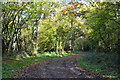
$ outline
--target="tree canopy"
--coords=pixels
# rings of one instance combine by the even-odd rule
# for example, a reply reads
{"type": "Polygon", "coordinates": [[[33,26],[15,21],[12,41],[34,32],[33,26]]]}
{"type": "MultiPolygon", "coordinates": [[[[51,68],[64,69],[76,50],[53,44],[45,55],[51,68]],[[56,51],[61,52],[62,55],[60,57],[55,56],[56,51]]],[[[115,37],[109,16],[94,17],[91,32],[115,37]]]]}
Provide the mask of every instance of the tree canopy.
{"type": "Polygon", "coordinates": [[[55,2],[10,2],[2,3],[2,19],[3,17],[2,24],[2,40],[3,52],[3,56],[7,55],[22,54],[35,55],[40,51],[54,51],[59,54],[64,54],[65,51],[85,50],[91,50],[104,52],[108,53],[110,52],[119,53],[119,45],[120,47],[119,40],[120,17],[120,12],[119,7],[120,9],[120,3],[118,2],[114,3],[110,2],[96,2],[92,3],[92,2],[88,5],[84,4],[86,3],[79,2],[75,1],[77,2],[70,2],[70,3],[66,5],[62,5],[55,2]]]}

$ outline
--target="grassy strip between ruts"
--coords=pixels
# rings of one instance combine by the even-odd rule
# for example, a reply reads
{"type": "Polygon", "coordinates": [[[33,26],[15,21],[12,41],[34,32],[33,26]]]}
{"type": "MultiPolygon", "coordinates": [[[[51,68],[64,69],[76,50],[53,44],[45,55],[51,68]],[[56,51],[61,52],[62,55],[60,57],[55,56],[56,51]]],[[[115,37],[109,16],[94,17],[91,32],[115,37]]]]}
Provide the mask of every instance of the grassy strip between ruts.
{"type": "Polygon", "coordinates": [[[13,77],[15,73],[18,69],[22,69],[23,67],[27,66],[36,62],[39,62],[45,60],[49,58],[57,57],[70,55],[74,53],[67,53],[60,55],[61,54],[56,54],[53,52],[46,52],[42,54],[38,54],[37,56],[33,56],[31,57],[25,58],[18,60],[11,60],[3,61],[2,64],[2,78],[8,78],[13,77]]]}
{"type": "Polygon", "coordinates": [[[119,78],[120,74],[118,73],[118,69],[120,65],[116,62],[118,62],[118,55],[116,54],[109,54],[101,53],[89,52],[89,53],[83,56],[80,56],[79,62],[78,63],[80,66],[81,67],[85,69],[99,73],[104,76],[107,77],[115,78],[119,78]]]}

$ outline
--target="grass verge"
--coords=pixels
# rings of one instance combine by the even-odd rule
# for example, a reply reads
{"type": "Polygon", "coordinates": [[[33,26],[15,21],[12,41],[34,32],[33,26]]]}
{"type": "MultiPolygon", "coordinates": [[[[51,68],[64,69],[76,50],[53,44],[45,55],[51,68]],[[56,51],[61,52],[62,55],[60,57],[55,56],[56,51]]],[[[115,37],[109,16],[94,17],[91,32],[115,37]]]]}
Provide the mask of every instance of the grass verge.
{"type": "Polygon", "coordinates": [[[89,53],[83,56],[80,56],[79,63],[77,64],[81,65],[79,66],[85,69],[99,73],[104,76],[107,77],[115,78],[119,78],[120,74],[118,72],[119,70],[118,69],[120,66],[118,63],[118,55],[116,54],[111,54],[99,53],[91,52],[93,53],[89,53]]]}

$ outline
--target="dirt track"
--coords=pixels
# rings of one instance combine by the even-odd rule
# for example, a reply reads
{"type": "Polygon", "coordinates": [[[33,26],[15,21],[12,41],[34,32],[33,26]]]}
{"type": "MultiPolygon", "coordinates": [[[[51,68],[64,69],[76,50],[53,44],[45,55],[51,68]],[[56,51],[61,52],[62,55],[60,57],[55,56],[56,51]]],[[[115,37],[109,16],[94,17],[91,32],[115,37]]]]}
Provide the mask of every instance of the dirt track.
{"type": "Polygon", "coordinates": [[[76,54],[78,55],[74,55],[62,57],[52,58],[45,61],[43,62],[45,63],[39,64],[40,63],[31,66],[24,70],[18,72],[20,73],[15,77],[20,78],[94,78],[97,76],[92,74],[92,73],[82,69],[83,68],[81,68],[77,66],[77,62],[79,58],[78,57],[84,54],[76,54]]]}

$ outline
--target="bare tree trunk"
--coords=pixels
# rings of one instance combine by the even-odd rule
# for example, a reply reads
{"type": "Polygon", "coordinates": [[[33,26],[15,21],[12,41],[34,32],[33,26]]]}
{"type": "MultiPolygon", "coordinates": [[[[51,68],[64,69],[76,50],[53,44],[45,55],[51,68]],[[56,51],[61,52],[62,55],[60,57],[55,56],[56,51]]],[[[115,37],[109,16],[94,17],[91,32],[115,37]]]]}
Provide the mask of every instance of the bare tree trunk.
{"type": "Polygon", "coordinates": [[[71,51],[72,48],[72,40],[69,40],[69,45],[71,51]]]}
{"type": "Polygon", "coordinates": [[[58,55],[58,49],[59,47],[58,42],[57,40],[56,47],[56,52],[58,55]]]}

